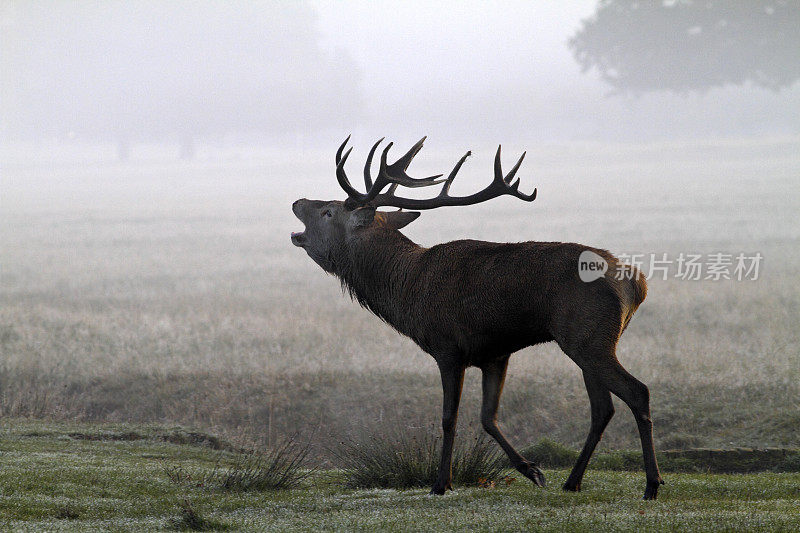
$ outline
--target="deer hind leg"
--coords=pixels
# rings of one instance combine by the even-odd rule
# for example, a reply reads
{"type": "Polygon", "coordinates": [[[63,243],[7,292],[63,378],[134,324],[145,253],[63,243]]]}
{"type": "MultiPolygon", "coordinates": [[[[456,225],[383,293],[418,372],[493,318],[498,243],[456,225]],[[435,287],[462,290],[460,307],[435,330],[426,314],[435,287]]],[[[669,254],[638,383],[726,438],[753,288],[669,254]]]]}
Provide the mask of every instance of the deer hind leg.
{"type": "Polygon", "coordinates": [[[452,474],[451,464],[459,404],[463,386],[465,367],[441,362],[439,364],[443,390],[443,406],[442,425],[443,433],[441,457],[437,480],[431,490],[431,494],[443,495],[447,489],[452,490],[451,480],[452,474]]]}
{"type": "MultiPolygon", "coordinates": [[[[660,485],[663,484],[656,460],[653,442],[652,422],[650,417],[649,388],[625,370],[616,358],[616,346],[622,327],[622,320],[618,314],[611,312],[613,301],[599,303],[592,308],[587,308],[575,318],[563,317],[556,325],[567,325],[566,329],[554,331],[554,337],[564,352],[590,377],[592,382],[600,385],[621,399],[631,410],[636,420],[642,448],[647,482],[643,499],[655,499],[660,485]]],[[[587,382],[590,397],[594,395],[587,382]]],[[[582,465],[576,464],[574,471],[582,465]]]]}
{"type": "Polygon", "coordinates": [[[484,430],[495,439],[510,459],[512,465],[521,473],[542,488],[545,484],[545,476],[538,467],[526,460],[512,447],[498,427],[496,418],[505,378],[508,362],[508,355],[500,359],[490,362],[482,367],[482,390],[483,394],[481,416],[481,420],[484,430]]]}
{"type": "Polygon", "coordinates": [[[604,386],[601,381],[591,374],[583,372],[584,381],[589,397],[591,409],[591,428],[583,448],[567,480],[563,486],[565,491],[580,491],[582,478],[591,457],[604,431],[614,414],[614,408],[609,389],[604,386]]]}
{"type": "Polygon", "coordinates": [[[626,403],[634,415],[637,424],[642,447],[644,464],[647,482],[643,499],[648,500],[656,499],[659,486],[663,483],[656,460],[653,441],[653,433],[649,402],[649,388],[625,370],[613,355],[594,361],[592,370],[587,370],[613,393],[626,403]]]}

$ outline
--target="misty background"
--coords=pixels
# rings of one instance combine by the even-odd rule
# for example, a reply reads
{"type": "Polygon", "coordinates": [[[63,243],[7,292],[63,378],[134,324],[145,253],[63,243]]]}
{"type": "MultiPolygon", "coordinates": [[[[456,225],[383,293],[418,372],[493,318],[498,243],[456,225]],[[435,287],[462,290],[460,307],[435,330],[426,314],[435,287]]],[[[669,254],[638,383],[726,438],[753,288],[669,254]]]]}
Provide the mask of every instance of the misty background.
{"type": "MultiPolygon", "coordinates": [[[[0,1],[0,416],[82,421],[183,424],[231,436],[246,434],[268,442],[297,432],[314,440],[321,461],[329,458],[330,443],[391,428],[430,427],[439,435],[441,384],[432,358],[341,293],[340,285],[290,242],[290,232],[303,229],[289,207],[297,198],[344,199],[334,175],[334,153],[343,139],[353,133],[347,171],[356,187],[367,150],[381,136],[395,143],[390,161],[426,134],[426,144],[408,170],[415,177],[448,172],[467,149],[473,152],[453,185],[453,195],[471,194],[487,185],[497,144],[502,143],[504,169],[528,150],[519,172],[522,192],[539,191],[533,204],[505,196],[480,205],[430,210],[402,231],[422,247],[461,238],[497,241],[574,241],[620,253],[675,257],[682,253],[763,255],[758,281],[649,279],[648,295],[616,351],[626,368],[651,388],[657,447],[800,446],[800,286],[796,281],[800,263],[800,9],[798,2],[636,1],[516,2],[90,2],[0,1]]],[[[553,343],[524,350],[512,358],[499,418],[509,438],[521,447],[546,436],[573,447],[582,445],[590,417],[580,370],[553,343]]],[[[638,448],[634,421],[620,404],[603,446],[638,448]]],[[[479,426],[480,378],[474,369],[467,373],[460,427],[479,426]]],[[[436,194],[422,188],[407,195],[436,194]]]]}
{"type": "Polygon", "coordinates": [[[800,5],[797,1],[743,2],[668,0],[659,3],[622,0],[551,2],[189,2],[22,2],[5,0],[2,4],[2,92],[0,102],[0,135],[7,155],[14,143],[111,145],[123,160],[137,144],[170,144],[181,157],[191,158],[202,144],[334,148],[349,132],[360,138],[414,139],[427,133],[440,145],[507,142],[644,141],[781,137],[800,135],[800,5]]]}

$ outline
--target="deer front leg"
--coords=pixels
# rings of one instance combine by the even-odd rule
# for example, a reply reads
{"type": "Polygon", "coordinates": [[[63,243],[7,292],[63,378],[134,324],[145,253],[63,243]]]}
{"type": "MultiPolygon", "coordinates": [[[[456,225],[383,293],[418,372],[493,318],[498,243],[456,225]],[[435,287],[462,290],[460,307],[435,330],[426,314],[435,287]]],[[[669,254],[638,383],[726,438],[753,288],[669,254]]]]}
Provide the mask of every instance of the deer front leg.
{"type": "Polygon", "coordinates": [[[451,468],[453,448],[459,403],[462,391],[465,367],[448,361],[441,361],[439,365],[443,390],[443,404],[442,427],[443,433],[441,458],[438,477],[431,490],[431,494],[442,495],[447,489],[452,490],[451,479],[451,468]]]}
{"type": "Polygon", "coordinates": [[[522,474],[541,487],[545,486],[545,477],[541,470],[534,464],[523,458],[510,444],[500,430],[497,424],[496,418],[508,363],[508,356],[488,363],[482,367],[482,384],[483,394],[481,420],[484,430],[495,439],[507,455],[512,465],[522,474]]]}

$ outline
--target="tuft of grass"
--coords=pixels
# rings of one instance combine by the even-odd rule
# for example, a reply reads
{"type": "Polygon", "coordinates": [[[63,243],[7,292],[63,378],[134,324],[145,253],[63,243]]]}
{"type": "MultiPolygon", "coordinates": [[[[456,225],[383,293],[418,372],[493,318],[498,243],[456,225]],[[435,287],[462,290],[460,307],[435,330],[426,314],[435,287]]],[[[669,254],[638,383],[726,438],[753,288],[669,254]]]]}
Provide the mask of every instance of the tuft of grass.
{"type": "Polygon", "coordinates": [[[797,450],[792,453],[787,454],[783,461],[777,465],[773,470],[780,472],[800,472],[800,450],[797,450]]]}
{"type": "Polygon", "coordinates": [[[168,528],[179,531],[220,531],[230,529],[227,524],[205,518],[194,508],[190,500],[187,498],[180,503],[180,517],[169,519],[167,523],[168,528]]]}
{"type": "Polygon", "coordinates": [[[165,468],[165,473],[172,482],[178,484],[192,484],[197,486],[236,492],[290,489],[296,487],[306,478],[313,473],[313,469],[305,468],[309,451],[309,444],[301,445],[293,438],[274,448],[265,451],[253,449],[233,454],[221,453],[211,470],[188,470],[181,465],[173,465],[165,468]]]}
{"type": "MultiPolygon", "coordinates": [[[[331,451],[343,469],[347,486],[354,488],[401,488],[430,487],[436,479],[440,460],[441,438],[429,432],[391,432],[387,433],[376,433],[369,438],[356,441],[342,442],[339,448],[331,451]]],[[[505,466],[496,444],[482,435],[476,435],[466,442],[462,439],[456,440],[452,463],[453,483],[462,486],[484,486],[491,481],[500,479],[505,466]]]]}
{"type": "Polygon", "coordinates": [[[546,438],[542,438],[533,445],[525,448],[520,452],[525,458],[541,466],[549,468],[566,468],[571,466],[577,460],[578,452],[552,440],[546,438]]]}
{"type": "Polygon", "coordinates": [[[80,518],[81,514],[79,510],[71,503],[68,503],[64,505],[57,508],[55,513],[55,517],[60,520],[74,520],[80,518]]]}
{"type": "MultiPolygon", "coordinates": [[[[643,469],[643,461],[641,452],[636,451],[616,450],[610,452],[600,453],[593,457],[590,463],[591,468],[598,470],[635,471],[643,469]]],[[[676,466],[683,468],[691,468],[693,462],[689,461],[673,461],[664,454],[657,452],[660,462],[661,469],[665,471],[673,471],[676,466]]]]}

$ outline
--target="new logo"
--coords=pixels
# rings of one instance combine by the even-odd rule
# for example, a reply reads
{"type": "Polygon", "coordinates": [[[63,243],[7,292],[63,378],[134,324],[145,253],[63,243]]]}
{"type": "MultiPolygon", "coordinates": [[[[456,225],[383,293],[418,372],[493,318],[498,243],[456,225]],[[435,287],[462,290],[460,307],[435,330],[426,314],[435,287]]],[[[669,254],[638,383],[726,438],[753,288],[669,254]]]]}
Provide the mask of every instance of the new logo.
{"type": "Polygon", "coordinates": [[[589,250],[585,250],[580,255],[578,261],[578,270],[581,281],[586,282],[591,282],[602,277],[608,269],[608,265],[604,258],[596,253],[589,250]]]}

